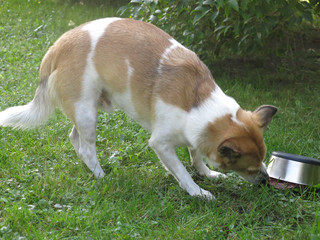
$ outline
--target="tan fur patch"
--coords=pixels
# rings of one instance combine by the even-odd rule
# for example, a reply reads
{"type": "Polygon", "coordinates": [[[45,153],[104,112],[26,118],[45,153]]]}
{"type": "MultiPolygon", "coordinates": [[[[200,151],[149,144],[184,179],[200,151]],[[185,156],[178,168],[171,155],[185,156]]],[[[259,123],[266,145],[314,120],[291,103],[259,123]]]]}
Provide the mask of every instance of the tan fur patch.
{"type": "Polygon", "coordinates": [[[128,85],[128,70],[126,62],[127,60],[133,70],[131,77],[131,92],[135,108],[139,115],[143,117],[150,118],[152,88],[155,84],[157,77],[157,69],[161,55],[170,44],[168,40],[170,36],[153,25],[138,21],[130,20],[121,20],[110,24],[96,46],[96,53],[94,59],[98,73],[103,78],[110,89],[122,93],[128,85]]]}
{"type": "Polygon", "coordinates": [[[127,85],[127,69],[125,61],[128,60],[133,69],[131,80],[131,92],[134,105],[137,113],[144,118],[150,118],[153,100],[158,96],[164,101],[188,111],[208,97],[214,88],[214,82],[209,70],[192,51],[179,47],[171,51],[168,56],[168,60],[164,60],[161,73],[159,76],[158,68],[160,64],[160,60],[166,49],[173,44],[170,42],[171,36],[151,24],[128,19],[111,23],[104,34],[99,41],[96,48],[95,61],[96,67],[99,74],[106,82],[108,86],[114,91],[121,92],[125,90],[127,85]]]}
{"type": "Polygon", "coordinates": [[[162,66],[161,84],[159,84],[157,89],[158,93],[165,102],[179,107],[187,111],[189,111],[192,107],[196,107],[207,98],[209,97],[211,93],[215,88],[215,84],[212,76],[209,70],[201,60],[197,57],[195,53],[182,47],[177,47],[168,54],[167,59],[164,59],[162,66]]]}
{"type": "MultiPolygon", "coordinates": [[[[254,121],[252,118],[252,113],[239,109],[237,113],[237,120],[244,124],[239,124],[235,122],[231,119],[231,115],[227,115],[223,117],[218,119],[212,123],[209,123],[207,129],[209,130],[203,134],[202,142],[200,145],[200,149],[209,156],[212,153],[217,153],[219,146],[228,141],[230,145],[237,150],[244,156],[241,161],[237,163],[235,167],[239,169],[244,168],[250,166],[254,166],[259,167],[265,155],[266,149],[263,139],[263,135],[262,131],[254,121]]],[[[217,163],[221,165],[222,168],[227,167],[225,163],[221,157],[217,156],[217,163]]]]}
{"type": "Polygon", "coordinates": [[[64,112],[74,121],[74,104],[79,98],[81,93],[84,70],[87,64],[87,57],[89,53],[91,44],[89,35],[86,31],[82,31],[81,26],[69,31],[61,36],[50,49],[49,49],[42,62],[40,70],[40,75],[41,79],[48,78],[50,74],[56,71],[55,83],[57,94],[60,100],[60,104],[64,112]]]}
{"type": "MultiPolygon", "coordinates": [[[[197,106],[208,97],[215,87],[213,78],[209,70],[193,52],[180,46],[174,48],[162,62],[161,71],[159,72],[160,61],[165,51],[172,45],[171,36],[153,25],[143,22],[130,19],[125,19],[108,24],[105,32],[98,41],[96,46],[93,60],[99,76],[106,82],[107,90],[122,93],[130,86],[132,99],[136,111],[141,118],[151,119],[153,107],[156,98],[160,97],[165,102],[179,107],[187,111],[197,106]],[[128,79],[128,62],[132,68],[131,78],[128,79]]],[[[86,65],[87,57],[91,49],[91,40],[88,32],[81,30],[85,24],[63,34],[49,50],[43,60],[41,67],[41,78],[46,79],[53,71],[57,70],[56,80],[57,91],[63,109],[70,118],[74,120],[74,109],[73,105],[79,98],[81,93],[83,76],[86,65]]]]}

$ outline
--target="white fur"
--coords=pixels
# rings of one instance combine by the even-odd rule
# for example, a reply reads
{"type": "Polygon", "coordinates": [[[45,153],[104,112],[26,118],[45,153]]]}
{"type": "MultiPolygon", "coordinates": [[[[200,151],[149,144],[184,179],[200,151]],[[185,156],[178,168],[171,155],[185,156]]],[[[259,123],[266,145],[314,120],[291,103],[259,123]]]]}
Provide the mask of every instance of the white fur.
{"type": "Polygon", "coordinates": [[[81,92],[81,96],[80,100],[76,104],[76,111],[80,112],[75,114],[77,115],[75,116],[82,115],[85,110],[83,104],[89,100],[93,102],[90,104],[95,104],[96,100],[99,98],[102,87],[102,82],[99,78],[99,76],[94,65],[93,59],[95,52],[96,45],[99,40],[100,39],[110,23],[120,20],[120,18],[105,18],[103,19],[99,19],[91,22],[85,25],[82,29],[84,31],[88,31],[90,36],[91,44],[91,48],[89,53],[87,57],[87,63],[83,77],[81,92]]]}
{"type": "Polygon", "coordinates": [[[110,100],[111,100],[112,104],[121,109],[125,111],[128,116],[129,116],[141,125],[144,129],[149,131],[151,130],[151,126],[150,119],[145,119],[140,116],[137,112],[133,103],[132,95],[131,90],[131,78],[135,71],[130,62],[128,59],[125,59],[124,64],[126,66],[127,70],[127,86],[125,86],[125,90],[124,91],[120,93],[118,92],[114,92],[111,90],[106,86],[104,86],[111,96],[110,100]]]}
{"type": "Polygon", "coordinates": [[[185,134],[190,143],[193,148],[198,148],[198,139],[201,134],[208,123],[213,122],[219,118],[223,117],[229,114],[233,115],[231,119],[237,123],[241,122],[236,118],[236,114],[240,107],[238,103],[232,98],[224,94],[222,90],[216,85],[216,89],[212,92],[210,97],[206,100],[198,107],[191,110],[189,115],[185,130],[185,134]]]}
{"type": "Polygon", "coordinates": [[[162,69],[164,61],[164,60],[168,60],[168,56],[173,49],[174,51],[174,49],[179,47],[189,51],[189,50],[182,45],[174,39],[173,40],[172,38],[168,40],[172,43],[171,44],[168,48],[166,48],[160,59],[158,68],[157,69],[158,73],[160,74],[162,73],[162,69]]]}
{"type": "Polygon", "coordinates": [[[213,171],[208,168],[203,161],[203,157],[201,153],[195,149],[198,139],[204,128],[209,122],[213,122],[214,120],[227,114],[231,114],[235,117],[239,106],[233,99],[227,96],[217,87],[217,90],[212,93],[210,98],[203,103],[202,105],[187,112],[180,108],[166,103],[160,99],[157,100],[155,111],[155,123],[153,124],[152,133],[149,143],[154,150],[166,169],[174,176],[179,183],[181,187],[191,195],[204,197],[210,199],[214,199],[214,196],[209,192],[203,189],[196,184],[178,158],[175,151],[175,147],[183,145],[191,145],[189,150],[193,166],[196,168],[201,175],[211,178],[223,177],[224,175],[218,172],[213,171]]]}
{"type": "Polygon", "coordinates": [[[195,183],[186,169],[177,157],[175,150],[176,147],[182,145],[187,145],[187,140],[184,134],[184,130],[186,123],[187,117],[189,113],[175,106],[166,103],[160,99],[158,99],[155,108],[155,121],[153,125],[151,139],[150,137],[149,144],[154,150],[164,166],[176,179],[181,187],[185,190],[192,196],[201,196],[210,199],[214,199],[213,195],[209,192],[201,188],[195,183]]]}
{"type": "Polygon", "coordinates": [[[85,101],[88,99],[97,99],[99,96],[99,91],[101,91],[102,85],[102,81],[100,81],[99,77],[94,65],[93,58],[95,53],[96,45],[99,40],[103,34],[106,30],[109,24],[113,23],[113,22],[121,20],[120,18],[106,18],[102,19],[99,19],[91,22],[85,25],[81,30],[88,31],[90,36],[91,44],[91,48],[87,58],[87,63],[83,78],[81,95],[82,97],[77,105],[81,105],[83,101],[85,101]]]}
{"type": "Polygon", "coordinates": [[[91,40],[92,50],[94,50],[98,41],[100,38],[104,33],[109,24],[114,22],[117,21],[121,20],[121,18],[117,18],[116,17],[112,18],[108,18],[98,19],[90,22],[83,27],[82,30],[88,31],[90,35],[91,40]]]}
{"type": "Polygon", "coordinates": [[[33,100],[27,104],[22,106],[17,106],[11,107],[1,112],[0,113],[0,126],[12,127],[22,129],[28,129],[33,128],[47,121],[52,113],[54,112],[55,108],[56,97],[53,91],[55,82],[54,79],[56,75],[56,70],[49,77],[46,86],[41,85],[37,88],[35,96],[33,100]]]}
{"type": "Polygon", "coordinates": [[[70,138],[78,154],[83,161],[94,174],[97,177],[103,177],[104,173],[96,156],[96,148],[95,144],[96,134],[96,129],[97,111],[98,107],[97,103],[101,93],[103,84],[98,74],[94,65],[93,59],[95,52],[96,45],[110,23],[119,20],[118,18],[106,18],[93,21],[89,23],[82,28],[83,31],[88,31],[91,42],[91,48],[87,58],[87,64],[84,72],[81,91],[81,97],[75,104],[75,124],[71,133],[70,138]]]}
{"type": "Polygon", "coordinates": [[[156,103],[155,110],[155,121],[152,127],[152,134],[162,135],[168,138],[174,135],[174,139],[170,139],[170,144],[176,147],[184,145],[187,143],[187,139],[185,138],[183,130],[184,130],[188,114],[187,112],[180,108],[166,103],[162,100],[158,99],[156,103]],[[161,131],[158,134],[157,131],[161,131]]]}

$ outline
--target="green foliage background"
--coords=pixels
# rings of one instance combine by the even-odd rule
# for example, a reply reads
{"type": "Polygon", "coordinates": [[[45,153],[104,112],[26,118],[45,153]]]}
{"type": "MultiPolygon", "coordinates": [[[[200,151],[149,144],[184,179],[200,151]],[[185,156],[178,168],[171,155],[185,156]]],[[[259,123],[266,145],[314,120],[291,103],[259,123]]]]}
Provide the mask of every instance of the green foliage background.
{"type": "Polygon", "coordinates": [[[207,63],[212,61],[213,56],[247,55],[252,54],[256,55],[263,54],[284,54],[294,47],[297,47],[297,38],[300,45],[307,38],[314,34],[315,25],[319,20],[319,0],[306,1],[288,0],[278,0],[274,1],[268,0],[263,1],[247,0],[202,0],[198,1],[194,0],[182,0],[178,1],[170,0],[131,0],[130,4],[119,9],[120,14],[128,14],[132,17],[138,19],[151,22],[155,24],[172,35],[178,40],[198,53],[207,63]]]}

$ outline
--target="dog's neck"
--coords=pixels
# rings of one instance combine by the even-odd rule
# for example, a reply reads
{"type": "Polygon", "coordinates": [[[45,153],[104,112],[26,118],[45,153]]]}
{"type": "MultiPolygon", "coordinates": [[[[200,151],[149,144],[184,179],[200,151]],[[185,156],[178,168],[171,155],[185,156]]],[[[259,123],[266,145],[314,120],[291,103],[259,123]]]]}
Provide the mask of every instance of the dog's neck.
{"type": "Polygon", "coordinates": [[[209,123],[214,123],[218,119],[231,114],[231,120],[239,124],[242,124],[238,120],[236,115],[240,107],[238,103],[232,98],[223,93],[223,91],[216,85],[215,89],[211,92],[210,96],[197,107],[191,109],[188,115],[188,119],[185,128],[185,135],[190,145],[194,148],[199,148],[199,138],[209,123]]]}

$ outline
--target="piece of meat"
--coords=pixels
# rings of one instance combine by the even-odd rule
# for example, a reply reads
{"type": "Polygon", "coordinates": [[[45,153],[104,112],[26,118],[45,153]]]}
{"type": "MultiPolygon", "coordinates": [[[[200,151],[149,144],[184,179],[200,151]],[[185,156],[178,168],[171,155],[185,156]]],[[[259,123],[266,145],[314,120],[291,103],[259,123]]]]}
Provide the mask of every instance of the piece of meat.
{"type": "Polygon", "coordinates": [[[288,189],[298,188],[301,185],[293,183],[292,183],[277,179],[270,177],[269,178],[269,184],[276,188],[277,189],[283,190],[288,189]]]}

